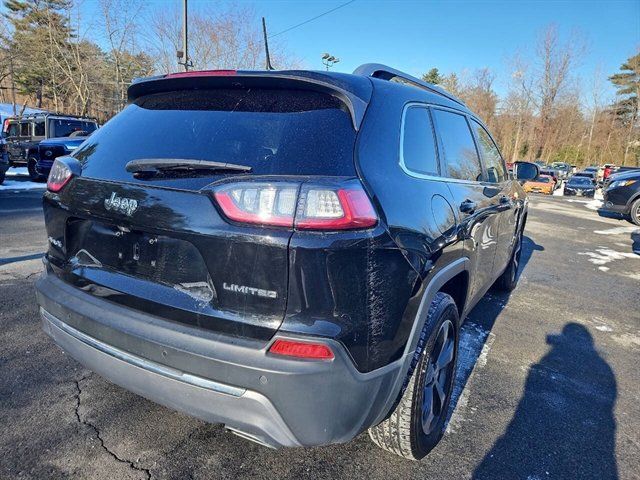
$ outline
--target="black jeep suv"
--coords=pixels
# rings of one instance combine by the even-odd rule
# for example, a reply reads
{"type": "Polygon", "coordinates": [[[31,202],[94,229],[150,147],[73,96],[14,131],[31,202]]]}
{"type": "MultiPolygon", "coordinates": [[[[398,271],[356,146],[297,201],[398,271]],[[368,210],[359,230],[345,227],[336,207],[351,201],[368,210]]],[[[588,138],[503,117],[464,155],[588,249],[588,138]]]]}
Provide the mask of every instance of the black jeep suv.
{"type": "Polygon", "coordinates": [[[24,116],[6,119],[3,126],[3,135],[7,141],[11,166],[27,166],[30,177],[35,181],[40,181],[46,179],[37,169],[37,163],[39,159],[38,143],[45,139],[74,136],[78,134],[88,135],[97,129],[98,125],[96,119],[49,113],[38,113],[24,116]]]}
{"type": "MultiPolygon", "coordinates": [[[[45,257],[46,273],[37,281],[37,297],[45,331],[72,356],[100,375],[144,397],[211,422],[221,423],[239,435],[270,446],[312,446],[348,441],[365,429],[379,446],[410,459],[422,458],[441,438],[452,393],[461,321],[494,282],[508,290],[515,287],[528,201],[519,183],[508,176],[505,164],[486,127],[461,101],[438,88],[381,65],[364,65],[351,74],[302,71],[210,71],[181,73],[138,80],[129,89],[129,105],[69,156],[57,158],[50,174],[44,206],[49,247],[45,257]]],[[[515,173],[524,180],[537,176],[536,165],[521,163],[515,173]]]]}

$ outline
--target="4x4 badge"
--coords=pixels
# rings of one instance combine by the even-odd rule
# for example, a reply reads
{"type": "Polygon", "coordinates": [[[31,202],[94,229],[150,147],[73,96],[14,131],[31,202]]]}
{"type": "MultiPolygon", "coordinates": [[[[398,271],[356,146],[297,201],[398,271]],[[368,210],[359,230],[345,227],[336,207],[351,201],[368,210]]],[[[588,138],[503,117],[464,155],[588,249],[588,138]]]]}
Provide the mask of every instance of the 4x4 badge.
{"type": "Polygon", "coordinates": [[[112,192],[110,197],[104,200],[104,204],[105,208],[109,211],[114,211],[130,216],[134,213],[138,206],[137,200],[123,197],[119,197],[116,192],[112,192]]]}

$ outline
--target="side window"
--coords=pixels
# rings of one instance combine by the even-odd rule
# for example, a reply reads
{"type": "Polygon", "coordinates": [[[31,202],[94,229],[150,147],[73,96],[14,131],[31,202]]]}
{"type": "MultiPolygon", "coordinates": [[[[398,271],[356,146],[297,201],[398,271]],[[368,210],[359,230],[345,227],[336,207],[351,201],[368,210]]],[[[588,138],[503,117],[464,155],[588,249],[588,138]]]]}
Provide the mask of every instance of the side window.
{"type": "Polygon", "coordinates": [[[471,132],[465,116],[447,111],[434,109],[433,112],[441,143],[441,150],[445,160],[448,177],[457,179],[473,181],[483,181],[482,171],[480,162],[471,132]]]}
{"type": "Polygon", "coordinates": [[[471,121],[479,141],[478,146],[481,152],[487,173],[487,181],[494,183],[499,183],[503,182],[507,179],[507,175],[504,163],[497,147],[487,132],[481,125],[474,121],[471,121]]]}
{"type": "Polygon", "coordinates": [[[401,155],[405,168],[412,172],[427,175],[439,175],[437,156],[432,124],[429,111],[426,107],[416,106],[411,106],[405,110],[401,155]]]}
{"type": "Polygon", "coordinates": [[[19,135],[19,124],[17,123],[10,123],[7,132],[7,136],[11,137],[15,137],[19,135]]]}
{"type": "Polygon", "coordinates": [[[45,135],[45,125],[44,120],[34,123],[34,136],[39,137],[44,137],[45,135]]]}
{"type": "Polygon", "coordinates": [[[31,136],[30,131],[30,123],[28,122],[24,122],[20,124],[20,136],[31,136]]]}

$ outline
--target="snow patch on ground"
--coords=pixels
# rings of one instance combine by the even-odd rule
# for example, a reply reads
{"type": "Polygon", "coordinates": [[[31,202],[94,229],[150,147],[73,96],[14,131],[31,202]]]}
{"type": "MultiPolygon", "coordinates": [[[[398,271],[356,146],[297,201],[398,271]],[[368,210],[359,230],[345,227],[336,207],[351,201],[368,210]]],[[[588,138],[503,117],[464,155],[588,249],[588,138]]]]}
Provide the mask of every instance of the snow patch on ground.
{"type": "Polygon", "coordinates": [[[599,246],[594,253],[590,251],[584,252],[579,252],[578,255],[589,257],[588,261],[595,265],[603,266],[615,260],[622,260],[626,258],[633,258],[640,259],[638,255],[628,252],[619,252],[607,247],[599,246]]]}
{"type": "Polygon", "coordinates": [[[13,177],[29,177],[28,169],[25,167],[20,167],[16,168],[11,168],[5,172],[6,177],[4,182],[0,186],[0,191],[5,191],[9,190],[19,192],[17,191],[30,190],[42,190],[46,189],[46,183],[41,183],[28,181],[14,180],[13,177]]]}
{"type": "Polygon", "coordinates": [[[626,226],[622,227],[617,227],[609,229],[603,230],[597,230],[593,232],[601,235],[611,235],[624,234],[636,232],[640,233],[640,228],[633,226],[626,226]]]}
{"type": "Polygon", "coordinates": [[[7,190],[21,191],[24,190],[42,190],[46,189],[46,184],[28,181],[18,181],[6,179],[0,186],[0,191],[7,190]]]}
{"type": "Polygon", "coordinates": [[[601,199],[595,198],[592,200],[581,200],[571,199],[567,200],[567,202],[584,204],[588,209],[595,211],[599,210],[603,206],[603,202],[601,199]]]}
{"type": "Polygon", "coordinates": [[[5,172],[7,177],[14,176],[29,176],[28,169],[25,167],[18,167],[14,168],[11,168],[5,172]]]}
{"type": "Polygon", "coordinates": [[[610,270],[609,267],[601,266],[597,268],[600,269],[598,270],[605,272],[609,271],[610,270]]]}
{"type": "Polygon", "coordinates": [[[465,387],[468,383],[472,374],[479,368],[483,368],[487,362],[488,355],[495,338],[494,334],[473,323],[466,322],[461,329],[459,342],[456,377],[452,394],[451,405],[446,433],[453,433],[466,421],[465,414],[474,414],[475,408],[468,408],[468,391],[465,387]]]}
{"type": "Polygon", "coordinates": [[[603,332],[611,332],[614,330],[610,327],[605,325],[599,325],[595,326],[596,329],[603,332]]]}

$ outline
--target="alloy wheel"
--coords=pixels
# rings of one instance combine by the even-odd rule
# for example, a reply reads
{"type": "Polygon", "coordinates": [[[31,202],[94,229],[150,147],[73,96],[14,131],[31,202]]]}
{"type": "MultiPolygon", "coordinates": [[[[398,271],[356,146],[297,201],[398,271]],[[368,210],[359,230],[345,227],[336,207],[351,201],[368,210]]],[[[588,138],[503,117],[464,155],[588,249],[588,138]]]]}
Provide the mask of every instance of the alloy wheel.
{"type": "Polygon", "coordinates": [[[455,362],[453,362],[455,350],[455,332],[453,324],[450,320],[446,320],[440,327],[432,350],[429,356],[423,390],[422,411],[422,427],[425,434],[431,434],[442,416],[446,414],[447,400],[450,384],[453,378],[455,362]]]}

